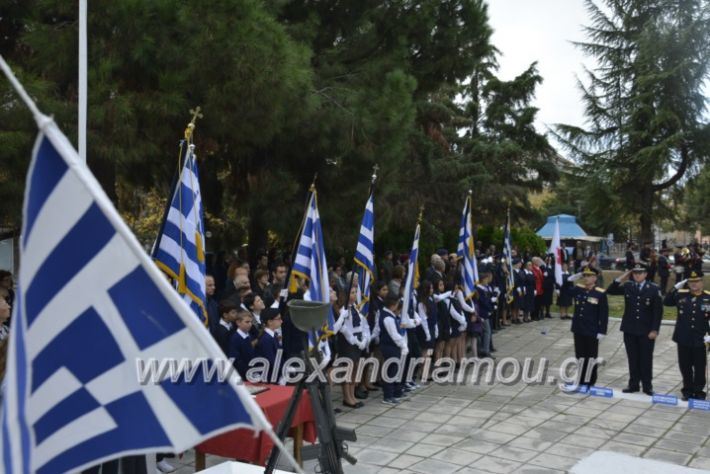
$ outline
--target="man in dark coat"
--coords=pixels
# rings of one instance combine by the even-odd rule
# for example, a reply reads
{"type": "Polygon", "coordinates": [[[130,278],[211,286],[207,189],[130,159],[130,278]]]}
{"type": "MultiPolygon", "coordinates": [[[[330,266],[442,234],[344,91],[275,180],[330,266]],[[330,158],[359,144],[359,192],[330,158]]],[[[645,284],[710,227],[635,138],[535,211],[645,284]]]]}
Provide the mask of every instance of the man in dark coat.
{"type": "Polygon", "coordinates": [[[595,385],[597,378],[596,360],[598,356],[598,349],[599,341],[606,335],[608,323],[608,300],[604,289],[596,286],[599,270],[588,265],[582,272],[571,276],[566,283],[575,303],[574,313],[571,330],[574,334],[575,356],[578,360],[583,360],[582,366],[578,376],[578,385],[589,387],[595,385]],[[583,283],[578,285],[573,283],[583,277],[583,283]],[[594,364],[590,372],[589,368],[590,364],[594,364]]]}
{"type": "Polygon", "coordinates": [[[630,374],[628,386],[621,391],[625,393],[638,392],[641,383],[645,394],[653,395],[652,381],[653,351],[660,327],[663,313],[662,297],[660,289],[655,283],[646,281],[647,268],[638,262],[633,269],[614,280],[607,290],[608,295],[625,295],[625,307],[620,329],[624,334],[624,342],[627,354],[630,374]],[[633,272],[633,281],[627,280],[633,272]]]}
{"type": "Polygon", "coordinates": [[[676,306],[678,311],[676,323],[673,335],[673,340],[677,345],[679,368],[683,379],[682,398],[685,402],[688,398],[706,400],[706,343],[710,342],[710,327],[709,323],[710,315],[710,292],[703,290],[703,273],[692,272],[687,281],[689,288],[683,288],[685,282],[681,281],[666,296],[663,303],[667,306],[676,306]]]}

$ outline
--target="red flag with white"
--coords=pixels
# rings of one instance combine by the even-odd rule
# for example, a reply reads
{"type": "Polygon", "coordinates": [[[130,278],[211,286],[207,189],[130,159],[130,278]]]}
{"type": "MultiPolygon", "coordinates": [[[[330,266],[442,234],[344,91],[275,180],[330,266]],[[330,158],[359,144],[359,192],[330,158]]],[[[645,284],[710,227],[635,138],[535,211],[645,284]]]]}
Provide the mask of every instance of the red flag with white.
{"type": "Polygon", "coordinates": [[[550,251],[555,257],[554,266],[555,281],[561,287],[563,283],[562,274],[562,267],[563,257],[562,248],[560,242],[560,235],[559,218],[557,218],[556,222],[552,241],[550,251]]]}

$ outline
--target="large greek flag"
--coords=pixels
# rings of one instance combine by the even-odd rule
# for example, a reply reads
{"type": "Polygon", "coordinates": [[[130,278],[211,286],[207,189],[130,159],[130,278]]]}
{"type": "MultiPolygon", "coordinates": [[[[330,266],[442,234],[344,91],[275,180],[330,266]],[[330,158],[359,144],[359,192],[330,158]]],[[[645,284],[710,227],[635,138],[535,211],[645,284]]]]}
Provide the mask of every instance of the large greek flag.
{"type": "Polygon", "coordinates": [[[413,315],[414,305],[416,300],[414,291],[418,285],[419,272],[418,269],[418,258],[420,231],[420,224],[418,223],[416,227],[412,246],[409,257],[408,267],[403,295],[401,315],[402,319],[406,321],[413,315]]]}
{"type": "Polygon", "coordinates": [[[179,372],[175,382],[167,378],[138,381],[138,360],[174,358],[203,359],[211,367],[223,354],[139,244],[65,136],[48,117],[37,116],[40,128],[27,178],[20,252],[22,261],[10,339],[2,411],[2,440],[0,450],[2,473],[54,473],[76,471],[113,458],[133,454],[183,451],[210,437],[239,425],[272,432],[262,413],[233,372],[224,383],[210,380],[199,370],[188,384],[186,372],[179,372]]]}
{"type": "Polygon", "coordinates": [[[179,293],[204,324],[208,325],[206,308],[205,279],[206,275],[204,221],[197,163],[193,145],[184,139],[181,143],[182,168],[172,196],[170,205],[166,212],[160,234],[156,240],[153,257],[159,268],[172,278],[179,293]]]}
{"type": "Polygon", "coordinates": [[[465,295],[465,299],[470,299],[473,295],[475,291],[475,284],[479,280],[477,260],[475,254],[474,239],[472,227],[472,199],[470,193],[466,199],[462,215],[457,250],[457,254],[461,259],[461,273],[463,290],[465,295]]]}
{"type": "Polygon", "coordinates": [[[361,296],[360,309],[363,314],[368,315],[370,296],[370,289],[375,270],[374,261],[374,193],[371,191],[367,201],[359,233],[357,246],[354,258],[355,263],[358,267],[358,282],[361,296]]]}
{"type": "MultiPolygon", "coordinates": [[[[296,291],[296,276],[307,279],[309,283],[308,298],[312,301],[317,301],[326,303],[330,302],[330,288],[322,229],[317,202],[317,193],[315,188],[311,188],[303,226],[292,271],[291,290],[296,291]]],[[[327,329],[332,330],[334,323],[332,312],[327,323],[327,329]]]]}

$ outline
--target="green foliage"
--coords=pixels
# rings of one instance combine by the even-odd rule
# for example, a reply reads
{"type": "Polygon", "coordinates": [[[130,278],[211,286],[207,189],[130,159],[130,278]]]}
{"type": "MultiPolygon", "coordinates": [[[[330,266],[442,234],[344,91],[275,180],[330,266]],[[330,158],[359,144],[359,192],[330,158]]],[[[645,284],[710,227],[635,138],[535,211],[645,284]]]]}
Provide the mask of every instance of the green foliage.
{"type": "Polygon", "coordinates": [[[666,211],[662,195],[682,183],[697,164],[707,159],[710,154],[706,145],[710,132],[705,113],[708,98],[703,93],[703,86],[710,74],[710,2],[703,0],[672,1],[668,0],[603,0],[599,2],[587,0],[591,23],[586,29],[589,41],[579,44],[582,50],[596,59],[599,67],[593,71],[588,71],[584,82],[580,81],[589,127],[585,129],[568,125],[557,125],[556,135],[580,166],[576,173],[585,201],[584,206],[598,216],[608,215],[610,208],[627,219],[637,218],[642,240],[651,239],[653,221],[666,211]],[[601,182],[605,192],[622,198],[614,201],[593,192],[601,182]]]}
{"type": "Polygon", "coordinates": [[[701,171],[688,185],[685,200],[685,213],[689,218],[691,224],[700,228],[703,235],[710,233],[710,215],[707,202],[710,195],[710,167],[706,164],[701,171]]]}
{"type": "MultiPolygon", "coordinates": [[[[536,110],[529,104],[541,79],[534,64],[512,81],[499,81],[486,4],[481,0],[419,0],[410,2],[346,1],[220,0],[187,3],[179,0],[96,0],[90,4],[88,164],[109,195],[146,242],[155,226],[155,200],[167,194],[177,163],[177,148],[191,108],[201,105],[204,117],[198,121],[195,136],[204,203],[209,214],[210,248],[228,248],[248,243],[252,254],[272,240],[288,248],[301,221],[306,190],[316,174],[321,213],[331,256],[352,255],[374,164],[379,166],[376,188],[377,249],[408,249],[420,205],[426,206],[422,234],[422,256],[440,247],[455,248],[460,214],[467,189],[474,189],[475,223],[500,223],[502,212],[510,202],[513,215],[521,221],[532,217],[526,195],[557,179],[548,143],[533,127],[536,110]]],[[[71,140],[76,136],[77,7],[72,3],[43,0],[10,1],[0,6],[0,48],[43,111],[50,113],[71,140]]],[[[0,174],[0,220],[18,226],[24,175],[36,131],[30,117],[3,81],[0,112],[3,165],[0,174]]]]}
{"type": "MultiPolygon", "coordinates": [[[[513,227],[511,230],[511,244],[513,248],[517,248],[520,254],[527,253],[531,255],[544,255],[547,251],[548,246],[543,238],[537,235],[534,229],[523,227],[513,227]]],[[[498,253],[503,253],[503,227],[481,226],[478,230],[478,238],[481,242],[482,246],[481,250],[484,251],[491,245],[495,246],[498,253]]]]}

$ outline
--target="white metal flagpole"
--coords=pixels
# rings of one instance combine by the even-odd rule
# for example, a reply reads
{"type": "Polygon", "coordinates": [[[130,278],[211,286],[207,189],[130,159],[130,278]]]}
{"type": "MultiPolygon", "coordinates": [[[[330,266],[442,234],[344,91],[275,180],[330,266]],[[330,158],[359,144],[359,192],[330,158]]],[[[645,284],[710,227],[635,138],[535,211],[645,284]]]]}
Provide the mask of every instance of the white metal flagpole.
{"type": "Polygon", "coordinates": [[[86,164],[86,146],[87,112],[87,67],[88,63],[87,52],[87,0],[79,0],[79,54],[78,93],[78,150],[81,160],[86,164]]]}

